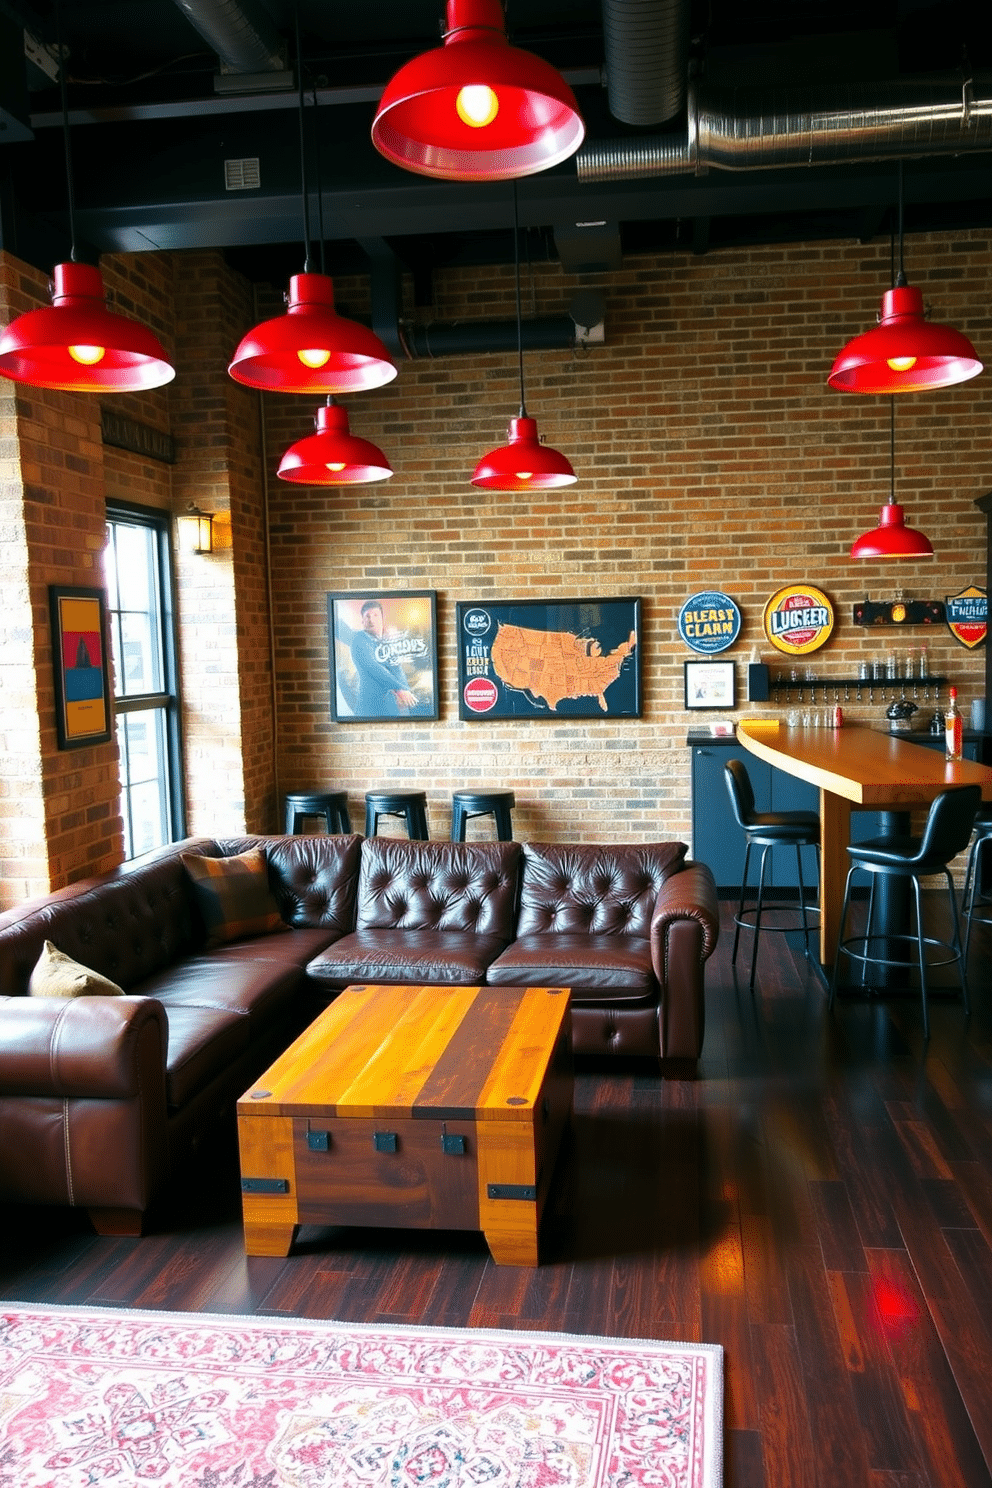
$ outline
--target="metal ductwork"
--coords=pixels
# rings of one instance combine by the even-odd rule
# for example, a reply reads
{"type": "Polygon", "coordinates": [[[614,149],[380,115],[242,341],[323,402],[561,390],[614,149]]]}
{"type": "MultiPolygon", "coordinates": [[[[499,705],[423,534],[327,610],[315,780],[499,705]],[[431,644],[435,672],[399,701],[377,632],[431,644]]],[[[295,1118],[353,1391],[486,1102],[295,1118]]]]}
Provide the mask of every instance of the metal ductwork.
{"type": "MultiPolygon", "coordinates": [[[[428,323],[401,322],[399,332],[404,353],[410,360],[435,358],[456,355],[518,351],[518,330],[516,320],[496,321],[479,321],[474,322],[428,323]]],[[[558,315],[522,320],[520,328],[523,350],[545,350],[575,347],[586,339],[570,315],[558,315]]]]}
{"type": "Polygon", "coordinates": [[[685,135],[606,141],[584,146],[576,156],[578,181],[592,183],[706,172],[710,169],[740,171],[904,159],[992,150],[992,76],[982,75],[963,83],[960,79],[906,80],[832,86],[821,89],[720,90],[709,93],[691,83],[688,90],[688,121],[685,135]]]}
{"type": "Polygon", "coordinates": [[[252,0],[174,0],[190,23],[216,53],[224,67],[232,73],[253,74],[282,71],[286,66],[286,49],[267,12],[252,0]]]}
{"type": "Polygon", "coordinates": [[[625,123],[643,127],[666,123],[678,115],[685,103],[691,0],[602,0],[605,66],[609,108],[612,116],[625,123]]]}

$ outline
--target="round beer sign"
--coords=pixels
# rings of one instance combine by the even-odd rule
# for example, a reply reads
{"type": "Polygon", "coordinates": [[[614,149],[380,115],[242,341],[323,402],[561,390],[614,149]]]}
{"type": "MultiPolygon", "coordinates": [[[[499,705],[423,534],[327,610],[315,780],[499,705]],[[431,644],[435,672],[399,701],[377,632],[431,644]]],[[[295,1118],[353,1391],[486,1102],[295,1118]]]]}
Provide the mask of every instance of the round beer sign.
{"type": "Polygon", "coordinates": [[[778,650],[788,655],[808,654],[822,646],[830,636],[834,622],[833,608],[827,596],[819,589],[810,585],[791,585],[779,590],[767,603],[764,613],[764,627],[767,638],[778,650]]]}
{"type": "Polygon", "coordinates": [[[695,651],[702,653],[717,653],[733,645],[740,634],[742,620],[740,608],[729,595],[719,591],[705,591],[692,595],[683,605],[678,618],[679,633],[684,642],[695,651]]]}

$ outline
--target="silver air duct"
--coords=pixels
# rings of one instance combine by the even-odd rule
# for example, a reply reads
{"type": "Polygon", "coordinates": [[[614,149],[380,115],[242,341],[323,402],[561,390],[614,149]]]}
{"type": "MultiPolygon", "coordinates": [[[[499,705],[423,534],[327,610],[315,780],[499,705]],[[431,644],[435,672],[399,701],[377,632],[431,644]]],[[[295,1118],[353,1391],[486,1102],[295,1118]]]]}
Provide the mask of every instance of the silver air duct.
{"type": "Polygon", "coordinates": [[[992,77],[984,75],[971,79],[896,80],[869,84],[839,85],[821,89],[716,90],[706,94],[693,83],[689,88],[686,136],[603,141],[584,146],[576,157],[578,181],[590,183],[704,172],[710,169],[740,171],[912,158],[992,150],[992,77]]]}
{"type": "Polygon", "coordinates": [[[610,113],[617,119],[630,125],[647,126],[663,124],[678,115],[685,104],[689,32],[690,0],[602,0],[602,9],[606,80],[610,113]]]}
{"type": "Polygon", "coordinates": [[[226,69],[233,73],[254,74],[282,71],[286,66],[285,46],[266,11],[251,0],[174,0],[178,7],[197,31],[216,53],[226,69]]]}

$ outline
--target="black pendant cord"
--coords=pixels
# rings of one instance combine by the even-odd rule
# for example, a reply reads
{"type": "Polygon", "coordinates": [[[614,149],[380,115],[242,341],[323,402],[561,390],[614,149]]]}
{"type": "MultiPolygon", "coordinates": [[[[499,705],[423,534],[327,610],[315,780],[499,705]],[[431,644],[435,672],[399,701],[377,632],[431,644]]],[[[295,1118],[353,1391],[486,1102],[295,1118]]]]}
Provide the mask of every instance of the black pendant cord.
{"type": "Polygon", "coordinates": [[[78,262],[75,226],[75,208],[70,135],[65,74],[65,55],[62,41],[60,0],[56,0],[55,10],[56,28],[56,41],[59,63],[59,72],[67,185],[67,194],[70,240],[70,262],[78,262]]]}
{"type": "Polygon", "coordinates": [[[303,205],[304,257],[304,272],[311,273],[311,249],[309,219],[309,199],[306,166],[306,153],[304,115],[304,90],[302,53],[300,33],[299,3],[295,8],[296,59],[298,76],[298,106],[300,145],[301,187],[303,205]]]}
{"type": "Polygon", "coordinates": [[[906,287],[907,282],[904,270],[903,254],[904,234],[903,172],[903,161],[900,157],[897,163],[898,189],[897,223],[898,239],[898,271],[895,283],[897,287],[906,287]]]}
{"type": "Polygon", "coordinates": [[[895,505],[895,396],[890,394],[890,504],[895,505]]]}
{"type": "Polygon", "coordinates": [[[515,179],[513,185],[514,231],[514,251],[518,353],[520,392],[520,403],[519,418],[527,418],[525,403],[522,334],[522,320],[519,243],[519,228],[517,184],[515,179]]]}

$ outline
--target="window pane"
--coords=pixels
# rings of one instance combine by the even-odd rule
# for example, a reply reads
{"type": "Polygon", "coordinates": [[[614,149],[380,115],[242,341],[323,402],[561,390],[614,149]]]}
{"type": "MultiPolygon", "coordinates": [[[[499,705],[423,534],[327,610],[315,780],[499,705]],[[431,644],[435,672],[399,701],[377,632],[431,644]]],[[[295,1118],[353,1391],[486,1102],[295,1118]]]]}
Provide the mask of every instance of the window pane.
{"type": "Polygon", "coordinates": [[[155,571],[153,533],[146,528],[116,524],[116,535],[119,605],[121,609],[147,611],[155,609],[155,571]]]}
{"type": "Polygon", "coordinates": [[[125,782],[122,795],[122,814],[124,818],[127,856],[133,857],[169,842],[168,777],[164,709],[157,708],[121,716],[121,741],[125,782]]]}
{"type": "Polygon", "coordinates": [[[121,629],[121,642],[120,671],[116,689],[125,696],[161,691],[161,685],[157,635],[153,633],[152,617],[146,613],[122,612],[120,617],[121,629]]]}

